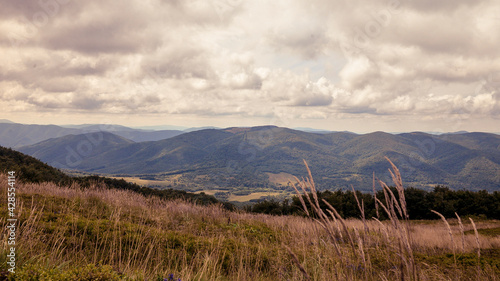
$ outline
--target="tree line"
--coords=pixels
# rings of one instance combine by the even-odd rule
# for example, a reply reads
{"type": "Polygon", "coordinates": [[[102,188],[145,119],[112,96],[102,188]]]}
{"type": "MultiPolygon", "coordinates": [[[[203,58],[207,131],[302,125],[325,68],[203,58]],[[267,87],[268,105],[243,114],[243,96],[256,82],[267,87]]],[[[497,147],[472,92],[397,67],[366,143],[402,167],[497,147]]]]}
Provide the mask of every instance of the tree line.
{"type": "MultiPolygon", "coordinates": [[[[407,208],[410,219],[438,219],[437,215],[430,211],[433,210],[439,212],[448,218],[456,217],[455,212],[460,216],[473,216],[481,218],[496,219],[500,219],[500,191],[495,191],[491,193],[484,190],[479,191],[459,190],[453,190],[444,186],[435,186],[432,191],[428,191],[411,187],[405,189],[405,196],[407,208]]],[[[361,214],[355,197],[353,191],[327,191],[317,192],[318,198],[322,207],[326,209],[326,205],[322,201],[323,198],[338,211],[343,218],[360,218],[361,214]]],[[[258,213],[262,213],[276,215],[304,215],[303,206],[296,195],[290,199],[280,202],[272,200],[266,200],[247,207],[247,211],[258,213]]],[[[356,190],[356,195],[359,201],[364,205],[365,215],[367,219],[374,217],[382,219],[387,219],[386,215],[383,209],[375,204],[375,197],[385,204],[385,199],[384,192],[381,190],[374,195],[370,193],[363,193],[356,190]]],[[[399,200],[398,194],[394,188],[391,188],[396,198],[399,200]]],[[[305,199],[308,209],[310,205],[305,199]]],[[[309,209],[310,213],[314,213],[309,209]]]]}

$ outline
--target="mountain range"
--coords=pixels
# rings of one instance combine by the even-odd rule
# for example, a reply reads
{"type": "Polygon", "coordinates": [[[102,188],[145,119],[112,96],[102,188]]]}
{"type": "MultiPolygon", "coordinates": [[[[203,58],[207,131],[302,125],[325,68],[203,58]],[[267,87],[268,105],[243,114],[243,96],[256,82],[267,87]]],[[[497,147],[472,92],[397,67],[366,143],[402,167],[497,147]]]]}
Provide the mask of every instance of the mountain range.
{"type": "Polygon", "coordinates": [[[69,135],[75,135],[93,132],[111,132],[116,135],[126,138],[135,142],[150,141],[160,140],[170,138],[186,132],[179,130],[155,130],[133,129],[128,127],[117,125],[96,124],[74,125],[61,126],[53,125],[30,125],[15,123],[5,119],[0,119],[0,146],[16,148],[23,146],[30,145],[52,138],[62,137],[69,135]]]}
{"type": "Polygon", "coordinates": [[[215,182],[231,178],[231,184],[247,185],[253,181],[264,181],[272,174],[285,173],[304,177],[305,171],[302,159],[307,160],[318,187],[331,189],[354,187],[361,190],[371,190],[373,172],[380,179],[390,182],[389,165],[385,157],[389,158],[398,166],[407,185],[426,188],[441,184],[456,189],[476,189],[500,190],[500,135],[485,133],[461,133],[434,135],[420,132],[393,134],[378,132],[366,134],[356,134],[348,132],[308,132],[272,126],[262,126],[247,128],[207,129],[184,133],[167,139],[138,142],[116,133],[124,130],[109,132],[101,131],[57,137],[34,144],[15,148],[20,151],[33,156],[55,167],[108,175],[149,175],[158,176],[170,174],[188,175],[194,180],[201,179],[215,182]]]}

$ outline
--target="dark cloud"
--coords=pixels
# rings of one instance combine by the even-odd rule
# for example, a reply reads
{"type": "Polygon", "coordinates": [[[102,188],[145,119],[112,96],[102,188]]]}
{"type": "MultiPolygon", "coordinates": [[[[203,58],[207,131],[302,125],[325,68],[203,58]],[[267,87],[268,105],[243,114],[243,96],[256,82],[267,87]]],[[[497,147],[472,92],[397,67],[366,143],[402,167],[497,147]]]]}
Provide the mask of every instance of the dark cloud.
{"type": "Polygon", "coordinates": [[[185,44],[179,44],[171,46],[167,46],[163,49],[154,54],[145,57],[141,63],[142,72],[146,77],[161,78],[179,78],[179,79],[192,77],[199,78],[207,78],[213,74],[208,60],[208,54],[202,49],[185,42],[185,44]]]}
{"type": "Polygon", "coordinates": [[[68,107],[73,108],[87,110],[97,110],[103,107],[105,103],[109,102],[99,97],[93,96],[91,96],[75,95],[72,99],[70,103],[69,102],[68,107]]]}
{"type": "Polygon", "coordinates": [[[313,24],[308,26],[307,22],[301,24],[300,19],[297,19],[297,27],[293,29],[287,27],[283,29],[275,29],[268,37],[269,42],[273,45],[281,52],[285,50],[296,53],[307,59],[317,58],[324,55],[325,49],[329,44],[330,40],[326,37],[326,33],[322,26],[313,24]]]}
{"type": "Polygon", "coordinates": [[[77,1],[69,0],[31,0],[17,1],[1,0],[0,3],[2,9],[0,9],[0,17],[4,19],[14,19],[18,20],[23,19],[28,21],[32,21],[43,14],[48,17],[52,17],[66,13],[71,10],[74,11],[75,6],[81,7],[77,1]]]}
{"type": "Polygon", "coordinates": [[[63,28],[54,33],[44,36],[41,43],[51,49],[64,49],[81,52],[86,54],[101,53],[129,53],[136,52],[143,49],[150,50],[160,43],[155,41],[154,38],[150,37],[145,30],[128,28],[122,25],[118,22],[108,23],[90,22],[83,25],[63,28]]]}
{"type": "Polygon", "coordinates": [[[481,5],[487,3],[492,1],[490,0],[479,0],[475,1],[461,0],[440,0],[442,1],[424,0],[415,1],[407,0],[399,0],[401,4],[417,11],[429,13],[449,13],[452,11],[459,9],[469,9],[475,6],[481,5]]]}
{"type": "Polygon", "coordinates": [[[36,87],[41,89],[45,92],[53,93],[74,92],[78,90],[79,86],[79,81],[73,78],[74,79],[68,78],[54,78],[52,79],[41,79],[37,81],[36,86],[36,87]]]}
{"type": "Polygon", "coordinates": [[[76,60],[73,54],[66,54],[62,55],[52,54],[48,54],[43,56],[29,55],[23,60],[22,65],[18,65],[16,70],[9,71],[3,68],[6,66],[0,66],[0,71],[2,80],[9,81],[14,81],[22,85],[24,88],[32,90],[39,88],[48,93],[53,92],[72,92],[76,91],[87,83],[86,77],[103,77],[109,71],[116,67],[117,62],[112,59],[101,58],[97,60],[92,58],[80,57],[76,60]]]}
{"type": "Polygon", "coordinates": [[[300,97],[295,100],[292,105],[297,106],[327,106],[331,104],[333,100],[334,99],[330,96],[318,94],[306,97],[300,97]]]}

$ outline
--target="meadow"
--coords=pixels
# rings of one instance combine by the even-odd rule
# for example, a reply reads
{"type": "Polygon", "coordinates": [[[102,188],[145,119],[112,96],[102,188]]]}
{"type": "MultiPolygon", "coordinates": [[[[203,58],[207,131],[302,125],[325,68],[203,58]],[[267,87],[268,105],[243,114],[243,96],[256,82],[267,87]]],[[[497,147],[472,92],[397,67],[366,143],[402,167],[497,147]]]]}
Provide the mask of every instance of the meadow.
{"type": "MultiPolygon", "coordinates": [[[[314,181],[311,177],[300,181],[297,188],[304,203],[308,201],[309,216],[274,216],[226,210],[220,205],[202,206],[180,200],[168,201],[153,197],[148,197],[126,190],[109,189],[97,183],[88,189],[75,185],[63,187],[50,183],[17,183],[18,214],[16,247],[17,257],[16,274],[7,274],[6,263],[7,248],[6,239],[6,192],[1,193],[0,223],[2,227],[2,247],[0,255],[0,280],[163,280],[171,275],[180,280],[500,280],[500,222],[495,220],[477,220],[457,217],[431,221],[411,221],[405,215],[404,196],[395,197],[388,192],[386,198],[380,198],[380,212],[387,212],[391,219],[380,221],[371,218],[345,219],[335,214],[334,206],[326,210],[315,208],[314,181]]],[[[7,176],[0,175],[0,186],[7,187],[7,176]]]]}
{"type": "MultiPolygon", "coordinates": [[[[162,180],[144,179],[139,177],[127,176],[116,177],[110,176],[107,177],[119,180],[122,179],[127,182],[136,184],[161,190],[170,188],[174,188],[178,190],[184,190],[198,194],[202,193],[215,196],[218,200],[236,203],[244,203],[253,200],[261,200],[262,198],[271,197],[289,198],[294,194],[289,191],[270,188],[254,188],[238,186],[230,187],[224,187],[224,189],[218,189],[216,186],[209,189],[204,188],[202,184],[190,182],[182,177],[182,175],[175,175],[166,177],[162,180]]],[[[276,184],[280,184],[287,178],[279,174],[273,175],[269,173],[271,183],[276,184]]]]}

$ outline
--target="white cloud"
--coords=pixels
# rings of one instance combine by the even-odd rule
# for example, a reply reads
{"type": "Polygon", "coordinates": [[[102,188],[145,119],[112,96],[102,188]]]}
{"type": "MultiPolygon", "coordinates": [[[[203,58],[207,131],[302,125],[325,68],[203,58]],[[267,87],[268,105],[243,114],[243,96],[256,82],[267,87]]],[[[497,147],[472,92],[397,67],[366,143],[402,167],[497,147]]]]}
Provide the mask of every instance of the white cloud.
{"type": "Polygon", "coordinates": [[[297,1],[257,1],[191,0],[187,1],[133,0],[124,5],[111,1],[70,1],[66,4],[52,0],[57,6],[44,6],[35,0],[21,3],[3,0],[0,22],[0,93],[6,114],[14,114],[21,109],[35,116],[38,112],[91,113],[109,117],[138,113],[153,116],[175,116],[176,120],[222,116],[234,116],[227,125],[235,125],[244,120],[270,120],[280,111],[291,112],[294,121],[311,120],[363,119],[368,124],[378,118],[413,116],[442,121],[443,115],[467,112],[472,119],[500,118],[500,59],[497,51],[500,44],[500,2],[491,0],[473,1],[415,1],[403,0],[351,1],[329,0],[297,1]]]}

